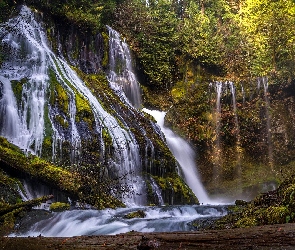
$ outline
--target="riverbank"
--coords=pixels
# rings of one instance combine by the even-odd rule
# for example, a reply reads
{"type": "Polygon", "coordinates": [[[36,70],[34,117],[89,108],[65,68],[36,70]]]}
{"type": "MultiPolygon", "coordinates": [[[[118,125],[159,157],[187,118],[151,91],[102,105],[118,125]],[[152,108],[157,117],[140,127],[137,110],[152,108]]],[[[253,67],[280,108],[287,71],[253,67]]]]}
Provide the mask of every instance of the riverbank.
{"type": "Polygon", "coordinates": [[[215,230],[191,232],[152,233],[144,233],[132,232],[124,234],[115,235],[83,236],[64,238],[58,237],[54,238],[41,236],[37,237],[18,238],[4,237],[0,238],[0,248],[7,250],[18,250],[62,249],[97,249],[104,250],[119,249],[123,250],[132,249],[144,250],[153,249],[166,250],[187,249],[224,249],[228,250],[235,249],[261,249],[266,250],[270,249],[274,250],[279,249],[295,249],[295,223],[290,223],[286,224],[282,224],[235,229],[215,230]]]}

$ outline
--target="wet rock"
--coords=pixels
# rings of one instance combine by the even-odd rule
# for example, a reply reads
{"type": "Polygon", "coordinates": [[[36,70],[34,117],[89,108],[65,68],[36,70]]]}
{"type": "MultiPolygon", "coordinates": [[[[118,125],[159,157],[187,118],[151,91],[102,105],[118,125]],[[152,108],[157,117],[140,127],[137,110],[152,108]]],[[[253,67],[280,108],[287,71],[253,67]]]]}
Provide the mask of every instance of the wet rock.
{"type": "Polygon", "coordinates": [[[146,216],[145,212],[142,210],[137,210],[139,211],[132,212],[124,216],[124,217],[128,219],[137,218],[145,218],[146,216]]]}

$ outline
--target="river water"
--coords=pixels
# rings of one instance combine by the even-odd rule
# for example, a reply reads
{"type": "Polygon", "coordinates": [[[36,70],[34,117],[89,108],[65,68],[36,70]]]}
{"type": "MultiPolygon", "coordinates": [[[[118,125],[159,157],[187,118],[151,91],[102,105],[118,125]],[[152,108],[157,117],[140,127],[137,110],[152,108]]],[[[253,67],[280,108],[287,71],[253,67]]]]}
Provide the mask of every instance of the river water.
{"type": "Polygon", "coordinates": [[[220,205],[185,205],[181,206],[143,207],[96,210],[74,210],[62,212],[52,212],[47,219],[37,222],[24,231],[12,234],[9,236],[38,236],[40,235],[48,237],[67,237],[85,235],[113,235],[132,231],[143,232],[162,232],[185,231],[190,231],[195,230],[192,224],[193,220],[204,219],[209,219],[213,217],[219,217],[227,214],[226,206],[220,205]],[[128,219],[125,217],[128,213],[141,210],[146,214],[145,218],[138,218],[128,219]]]}

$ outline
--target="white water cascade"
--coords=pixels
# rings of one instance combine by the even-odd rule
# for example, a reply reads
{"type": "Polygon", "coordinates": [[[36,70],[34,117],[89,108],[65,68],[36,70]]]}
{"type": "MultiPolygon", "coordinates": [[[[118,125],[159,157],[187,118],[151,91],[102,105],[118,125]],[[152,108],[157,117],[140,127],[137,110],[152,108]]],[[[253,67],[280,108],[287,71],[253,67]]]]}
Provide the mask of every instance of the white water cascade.
{"type": "Polygon", "coordinates": [[[138,83],[135,75],[133,71],[131,56],[129,47],[125,42],[121,40],[120,35],[117,31],[113,30],[111,27],[107,26],[109,33],[109,72],[108,77],[110,84],[110,86],[119,96],[125,94],[122,97],[123,100],[128,101],[136,108],[139,108],[141,104],[140,87],[138,83]]]}
{"type": "Polygon", "coordinates": [[[130,231],[143,232],[162,232],[185,231],[196,230],[191,224],[192,221],[197,220],[203,220],[210,219],[210,217],[218,217],[226,215],[227,213],[225,206],[196,206],[179,206],[157,207],[125,208],[119,208],[115,210],[109,209],[99,211],[95,210],[75,210],[58,213],[54,212],[48,215],[48,219],[42,220],[32,225],[25,231],[10,235],[11,237],[18,236],[24,237],[31,236],[37,236],[41,235],[47,237],[67,237],[83,235],[112,235],[130,232],[130,231]],[[138,211],[138,209],[142,210],[146,216],[145,218],[138,218],[128,219],[124,216],[132,212],[138,211]]]}
{"type": "MultiPolygon", "coordinates": [[[[0,70],[0,86],[2,90],[2,96],[0,96],[0,104],[1,124],[3,128],[0,133],[9,140],[25,150],[29,150],[36,154],[40,154],[44,137],[45,130],[44,123],[44,112],[46,104],[50,110],[46,95],[47,87],[49,83],[48,71],[52,70],[60,83],[67,92],[69,99],[76,97],[71,93],[78,91],[90,103],[95,120],[97,133],[102,135],[102,129],[106,130],[112,139],[114,151],[114,155],[109,164],[119,176],[128,175],[125,180],[134,191],[134,195],[120,197],[124,203],[131,206],[145,204],[145,196],[136,194],[143,194],[144,182],[140,175],[141,171],[140,166],[139,147],[132,133],[126,126],[122,128],[114,117],[105,111],[97,99],[67,63],[64,59],[55,55],[48,46],[46,35],[41,25],[41,22],[36,20],[34,14],[28,7],[23,6],[18,16],[9,20],[0,30],[0,37],[4,35],[2,43],[11,50],[9,59],[5,62],[0,70]],[[20,81],[24,79],[27,81],[23,87],[21,108],[19,109],[12,88],[13,81],[20,81]]],[[[74,156],[80,141],[80,137],[75,126],[75,102],[74,98],[70,103],[68,112],[72,112],[70,118],[71,133],[70,134],[73,145],[74,156]]],[[[63,140],[64,135],[57,130],[52,123],[53,136],[55,136],[53,148],[56,148],[58,140],[63,140]]],[[[102,143],[102,148],[97,150],[104,150],[104,146],[102,143]]]]}
{"type": "Polygon", "coordinates": [[[42,46],[42,35],[40,37],[41,27],[34,21],[24,8],[18,17],[10,20],[5,26],[0,28],[1,37],[6,32],[5,28],[12,30],[3,37],[2,43],[9,47],[8,56],[7,60],[3,64],[0,70],[0,86],[3,90],[3,95],[0,100],[1,124],[2,128],[0,135],[5,137],[10,141],[26,151],[30,151],[36,154],[40,154],[42,149],[42,145],[44,134],[44,116],[45,94],[48,78],[46,72],[47,65],[46,60],[46,53],[42,46]],[[18,107],[12,88],[13,81],[20,81],[24,80],[20,107],[18,107]],[[22,35],[17,34],[21,29],[22,35]],[[22,54],[26,50],[26,55],[22,54]]]}
{"type": "Polygon", "coordinates": [[[220,168],[222,165],[222,157],[221,138],[220,133],[221,135],[221,98],[223,87],[223,86],[222,82],[216,82],[215,84],[216,98],[216,109],[215,114],[216,130],[215,128],[216,133],[215,146],[215,150],[214,155],[215,153],[214,159],[214,163],[213,176],[216,182],[218,183],[220,179],[220,168]]]}
{"type": "Polygon", "coordinates": [[[185,180],[188,185],[192,190],[199,200],[200,203],[207,204],[212,204],[212,202],[208,196],[200,180],[200,179],[195,162],[195,154],[193,150],[189,144],[183,139],[176,135],[173,131],[168,128],[164,127],[164,118],[166,113],[161,111],[149,110],[144,108],[143,111],[151,115],[156,119],[157,123],[160,127],[166,138],[168,146],[178,162],[181,168],[184,175],[185,180]]]}

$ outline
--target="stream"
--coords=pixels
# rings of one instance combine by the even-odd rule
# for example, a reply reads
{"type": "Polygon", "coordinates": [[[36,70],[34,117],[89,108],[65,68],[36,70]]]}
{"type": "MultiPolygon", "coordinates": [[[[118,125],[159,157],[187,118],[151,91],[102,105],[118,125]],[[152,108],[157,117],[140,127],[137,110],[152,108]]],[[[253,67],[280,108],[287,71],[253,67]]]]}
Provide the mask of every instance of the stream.
{"type": "MultiPolygon", "coordinates": [[[[61,212],[48,212],[46,218],[35,223],[24,226],[20,224],[20,230],[16,233],[10,235],[11,237],[20,236],[18,237],[37,236],[41,235],[47,237],[68,237],[84,235],[112,235],[134,231],[139,232],[165,232],[188,231],[192,231],[196,230],[192,224],[194,220],[210,219],[223,216],[227,214],[227,210],[225,205],[183,205],[179,206],[145,207],[124,208],[97,210],[73,210],[61,212]],[[145,218],[135,218],[129,219],[125,216],[130,213],[141,210],[145,213],[145,218]]],[[[27,218],[28,221],[32,222],[32,218],[27,218]]]]}

